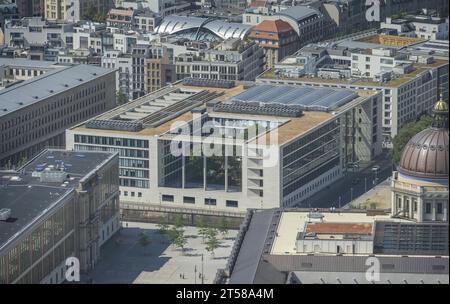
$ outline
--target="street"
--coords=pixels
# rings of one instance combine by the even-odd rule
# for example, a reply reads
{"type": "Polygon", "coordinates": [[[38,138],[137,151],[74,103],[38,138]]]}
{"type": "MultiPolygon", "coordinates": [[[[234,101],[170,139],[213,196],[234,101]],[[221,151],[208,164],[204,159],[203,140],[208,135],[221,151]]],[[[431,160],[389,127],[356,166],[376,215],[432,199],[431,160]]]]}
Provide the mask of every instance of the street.
{"type": "Polygon", "coordinates": [[[301,203],[297,205],[297,207],[308,208],[328,208],[333,207],[337,208],[342,207],[363,194],[387,178],[392,175],[392,164],[388,154],[382,154],[379,158],[374,161],[366,168],[360,168],[359,172],[352,172],[351,168],[342,178],[326,188],[320,191],[301,203]],[[377,173],[373,172],[372,169],[376,165],[380,167],[377,173]]]}

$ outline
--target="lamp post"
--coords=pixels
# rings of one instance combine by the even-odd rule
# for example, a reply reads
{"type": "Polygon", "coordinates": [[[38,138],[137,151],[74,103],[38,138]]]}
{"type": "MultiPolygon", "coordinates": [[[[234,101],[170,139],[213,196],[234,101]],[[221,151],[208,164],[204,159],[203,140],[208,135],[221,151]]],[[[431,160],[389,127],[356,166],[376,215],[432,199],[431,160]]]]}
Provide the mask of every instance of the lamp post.
{"type": "Polygon", "coordinates": [[[202,267],[201,281],[201,284],[204,284],[204,273],[203,266],[204,254],[202,254],[201,260],[202,264],[201,268],[202,267]]]}

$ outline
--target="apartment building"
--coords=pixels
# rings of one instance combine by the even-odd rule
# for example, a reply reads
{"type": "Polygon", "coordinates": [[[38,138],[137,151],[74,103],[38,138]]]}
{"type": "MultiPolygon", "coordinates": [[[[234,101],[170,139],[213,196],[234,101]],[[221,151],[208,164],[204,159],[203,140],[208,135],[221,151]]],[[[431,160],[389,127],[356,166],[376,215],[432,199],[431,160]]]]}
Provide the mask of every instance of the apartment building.
{"type": "Polygon", "coordinates": [[[73,22],[77,22],[83,19],[83,17],[90,13],[95,12],[95,14],[105,14],[112,8],[114,4],[112,0],[44,0],[45,17],[50,20],[64,20],[73,22]]]}
{"type": "Polygon", "coordinates": [[[263,48],[265,56],[265,61],[264,70],[269,69],[274,67],[274,64],[281,60],[285,57],[292,54],[298,50],[300,46],[300,42],[296,33],[292,27],[288,23],[281,20],[266,20],[252,28],[251,32],[249,33],[248,38],[256,42],[259,46],[263,48]]]}
{"type": "Polygon", "coordinates": [[[175,62],[178,80],[188,75],[193,78],[197,78],[217,80],[226,80],[253,81],[259,74],[263,72],[264,64],[264,53],[262,48],[256,43],[252,41],[247,43],[238,39],[227,39],[214,48],[198,51],[198,55],[193,54],[189,55],[189,51],[185,54],[181,54],[176,57],[175,62]]]}
{"type": "Polygon", "coordinates": [[[0,138],[1,142],[0,149],[0,164],[4,166],[9,164],[13,165],[24,158],[29,159],[46,147],[63,147],[65,143],[64,130],[69,127],[114,107],[116,103],[115,96],[115,71],[89,65],[75,65],[48,71],[44,74],[24,81],[0,91],[0,138]]]}
{"type": "Polygon", "coordinates": [[[178,83],[134,100],[127,104],[67,130],[66,135],[67,148],[79,151],[118,151],[120,160],[121,202],[173,208],[193,208],[199,210],[214,210],[222,212],[241,212],[249,208],[273,208],[277,206],[287,207],[302,203],[306,199],[341,177],[348,164],[355,161],[368,162],[381,152],[381,143],[378,139],[381,129],[381,95],[375,92],[355,92],[347,90],[304,88],[289,86],[256,85],[245,91],[242,85],[233,86],[231,81],[207,80],[193,78],[185,80],[186,86],[178,83]],[[212,139],[217,156],[203,145],[203,153],[196,149],[212,139]],[[175,150],[180,146],[193,153],[179,154],[175,150]],[[226,84],[228,89],[219,87],[226,84]],[[208,88],[205,84],[216,86],[208,88]]]}
{"type": "Polygon", "coordinates": [[[173,50],[165,46],[157,45],[137,45],[132,48],[131,58],[132,56],[132,73],[133,99],[164,87],[168,83],[175,81],[176,78],[175,73],[175,69],[173,63],[173,50]]]}
{"type": "Polygon", "coordinates": [[[138,12],[135,16],[135,18],[136,28],[144,32],[154,32],[155,28],[159,25],[162,19],[160,15],[151,11],[146,11],[142,12],[138,12]]]}
{"type": "Polygon", "coordinates": [[[73,43],[73,24],[63,22],[44,20],[40,17],[27,17],[19,20],[8,20],[5,25],[5,44],[9,46],[20,48],[27,48],[31,45],[37,45],[41,46],[46,45],[55,48],[66,47],[71,48],[73,43]]]}
{"type": "Polygon", "coordinates": [[[398,36],[399,35],[420,38],[428,40],[448,40],[449,34],[449,26],[448,19],[423,15],[411,15],[400,18],[395,19],[391,18],[386,18],[386,21],[381,23],[380,26],[381,29],[385,29],[394,30],[398,36]]]}
{"type": "Polygon", "coordinates": [[[67,258],[78,258],[81,274],[93,269],[98,261],[102,250],[102,246],[120,227],[118,169],[118,157],[116,153],[98,152],[82,153],[53,149],[45,150],[17,171],[0,171],[0,232],[0,284],[57,284],[65,281],[67,268],[66,263],[67,258]]]}
{"type": "Polygon", "coordinates": [[[114,69],[116,70],[116,80],[117,78],[116,87],[116,91],[119,92],[119,91],[126,96],[129,100],[133,99],[132,90],[132,58],[130,54],[124,54],[119,51],[107,51],[102,57],[102,61],[101,65],[103,68],[114,69]]]}

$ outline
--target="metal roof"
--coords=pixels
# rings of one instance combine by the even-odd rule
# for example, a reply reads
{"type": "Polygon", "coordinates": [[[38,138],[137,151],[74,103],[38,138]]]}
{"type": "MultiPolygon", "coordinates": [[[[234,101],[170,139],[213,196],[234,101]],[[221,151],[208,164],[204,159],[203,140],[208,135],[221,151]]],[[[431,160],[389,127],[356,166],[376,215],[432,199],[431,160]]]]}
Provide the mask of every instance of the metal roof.
{"type": "Polygon", "coordinates": [[[114,70],[88,65],[81,64],[54,70],[12,86],[6,89],[0,91],[0,117],[7,115],[13,112],[62,92],[73,89],[75,87],[102,76],[114,72],[114,70]]]}
{"type": "Polygon", "coordinates": [[[277,104],[289,107],[294,107],[299,106],[304,110],[327,111],[333,110],[358,97],[356,93],[350,90],[342,89],[321,88],[301,87],[282,85],[284,86],[266,85],[257,85],[229,99],[232,102],[243,102],[252,103],[273,104],[277,104]]]}
{"type": "Polygon", "coordinates": [[[247,32],[249,32],[252,26],[239,23],[230,23],[220,20],[196,17],[184,16],[171,15],[165,17],[159,26],[155,29],[156,33],[163,34],[174,34],[188,30],[196,31],[202,29],[206,29],[208,30],[218,37],[222,39],[236,38],[243,39],[247,32]]]}
{"type": "Polygon", "coordinates": [[[320,12],[312,8],[305,6],[293,6],[295,7],[290,7],[278,13],[278,15],[283,15],[291,18],[299,23],[304,19],[311,17],[315,15],[320,15],[320,12]]]}

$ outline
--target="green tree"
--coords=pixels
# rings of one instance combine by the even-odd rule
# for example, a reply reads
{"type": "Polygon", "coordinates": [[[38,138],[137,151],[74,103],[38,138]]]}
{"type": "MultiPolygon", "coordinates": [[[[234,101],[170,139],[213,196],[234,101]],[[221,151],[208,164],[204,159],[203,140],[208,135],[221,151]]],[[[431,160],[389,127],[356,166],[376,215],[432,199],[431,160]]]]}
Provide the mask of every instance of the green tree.
{"type": "Polygon", "coordinates": [[[202,237],[202,241],[204,244],[207,234],[207,229],[206,224],[204,218],[201,216],[200,215],[198,222],[197,220],[198,234],[202,237]]]}
{"type": "Polygon", "coordinates": [[[226,236],[228,233],[228,223],[225,217],[221,217],[218,225],[218,229],[222,236],[222,237],[226,237],[226,236]]]}
{"type": "Polygon", "coordinates": [[[162,234],[166,234],[169,229],[169,225],[165,223],[161,223],[157,225],[158,228],[160,233],[162,234]]]}
{"type": "Polygon", "coordinates": [[[207,238],[206,243],[206,249],[214,258],[214,252],[219,246],[219,241],[217,237],[217,229],[213,228],[208,228],[207,238]]]}
{"type": "Polygon", "coordinates": [[[182,215],[180,214],[178,214],[175,218],[175,228],[180,229],[182,229],[184,226],[184,219],[182,215]]]}
{"type": "Polygon", "coordinates": [[[118,92],[117,90],[116,96],[116,100],[118,105],[122,105],[128,102],[129,101],[127,96],[120,90],[118,92]]]}
{"type": "Polygon", "coordinates": [[[177,229],[177,234],[175,239],[174,242],[175,246],[179,248],[182,252],[183,254],[186,245],[187,243],[187,237],[185,236],[184,231],[183,229],[179,229],[178,231],[177,229]]]}
{"type": "Polygon", "coordinates": [[[151,242],[150,238],[147,233],[143,232],[141,232],[139,236],[139,243],[143,248],[144,246],[144,248],[148,246],[151,242]]]}
{"type": "Polygon", "coordinates": [[[432,122],[432,117],[426,115],[422,115],[418,121],[411,123],[406,125],[398,131],[397,135],[393,139],[393,148],[389,152],[391,158],[393,162],[397,165],[399,164],[402,152],[403,149],[410,139],[416,134],[430,126],[432,122]]]}

